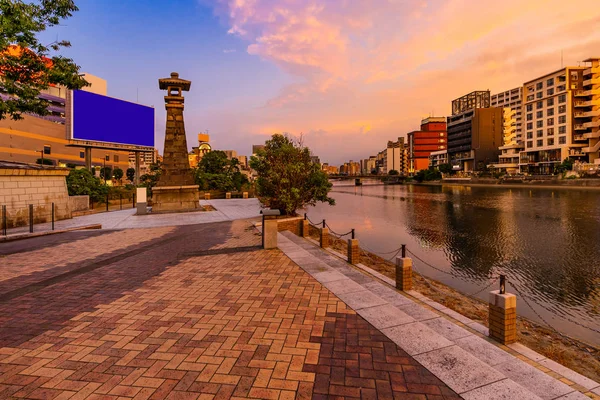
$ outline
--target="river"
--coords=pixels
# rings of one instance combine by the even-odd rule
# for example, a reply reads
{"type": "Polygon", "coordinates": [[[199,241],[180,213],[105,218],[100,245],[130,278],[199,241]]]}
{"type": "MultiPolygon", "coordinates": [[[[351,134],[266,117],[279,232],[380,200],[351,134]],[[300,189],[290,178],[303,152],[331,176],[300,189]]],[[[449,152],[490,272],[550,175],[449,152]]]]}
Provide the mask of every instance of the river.
{"type": "MultiPolygon", "coordinates": [[[[344,233],[354,228],[362,246],[385,258],[393,257],[392,251],[404,244],[413,254],[414,268],[424,275],[444,283],[464,293],[472,294],[486,287],[500,274],[508,276],[507,292],[517,293],[517,313],[537,322],[546,322],[561,332],[600,346],[600,191],[569,189],[544,189],[454,186],[385,185],[366,181],[361,187],[350,186],[348,182],[335,184],[331,194],[336,201],[335,207],[321,203],[307,211],[309,218],[315,222],[324,219],[335,232],[344,233]]],[[[475,296],[487,301],[487,293],[499,286],[495,284],[475,296]]]]}

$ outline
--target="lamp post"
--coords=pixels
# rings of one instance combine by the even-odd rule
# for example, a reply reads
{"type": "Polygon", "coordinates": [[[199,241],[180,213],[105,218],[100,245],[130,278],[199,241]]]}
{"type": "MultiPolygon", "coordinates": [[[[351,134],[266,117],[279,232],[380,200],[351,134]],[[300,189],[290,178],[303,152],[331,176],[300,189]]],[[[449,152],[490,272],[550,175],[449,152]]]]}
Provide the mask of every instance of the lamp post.
{"type": "Polygon", "coordinates": [[[44,149],[40,150],[41,156],[41,165],[43,169],[44,161],[44,150],[42,150],[44,149]]]}
{"type": "Polygon", "coordinates": [[[106,186],[106,155],[105,155],[103,163],[103,169],[104,183],[106,186]]]}

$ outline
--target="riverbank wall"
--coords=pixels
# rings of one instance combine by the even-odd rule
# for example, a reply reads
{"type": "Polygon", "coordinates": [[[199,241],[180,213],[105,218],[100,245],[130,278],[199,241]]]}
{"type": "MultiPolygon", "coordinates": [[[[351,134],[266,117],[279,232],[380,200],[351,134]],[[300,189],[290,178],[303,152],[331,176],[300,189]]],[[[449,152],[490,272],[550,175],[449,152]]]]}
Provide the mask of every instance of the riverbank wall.
{"type": "Polygon", "coordinates": [[[510,188],[529,188],[552,189],[577,189],[600,190],[600,179],[515,179],[505,180],[490,178],[450,178],[437,181],[418,183],[410,183],[417,185],[441,186],[444,185],[467,186],[495,187],[510,188]]]}

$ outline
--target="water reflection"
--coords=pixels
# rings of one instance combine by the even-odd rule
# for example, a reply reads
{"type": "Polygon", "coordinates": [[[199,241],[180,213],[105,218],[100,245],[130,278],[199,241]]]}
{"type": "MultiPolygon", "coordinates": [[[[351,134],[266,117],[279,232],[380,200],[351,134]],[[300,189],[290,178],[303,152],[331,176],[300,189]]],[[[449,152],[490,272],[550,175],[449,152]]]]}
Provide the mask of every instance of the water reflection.
{"type": "MultiPolygon", "coordinates": [[[[342,231],[356,228],[358,237],[362,244],[380,254],[395,249],[403,242],[420,258],[448,273],[444,274],[416,261],[416,267],[422,269],[425,274],[467,293],[475,292],[489,281],[489,277],[503,273],[509,276],[509,282],[541,305],[532,304],[540,314],[555,326],[583,339],[600,345],[600,334],[581,328],[577,322],[600,330],[600,192],[573,190],[515,189],[457,186],[390,186],[365,184],[361,187],[335,186],[333,194],[338,206],[319,205],[308,212],[312,220],[325,218],[334,229],[342,231]]],[[[522,302],[518,312],[534,319],[538,319],[522,302]]],[[[480,297],[485,298],[487,290],[480,297]]]]}

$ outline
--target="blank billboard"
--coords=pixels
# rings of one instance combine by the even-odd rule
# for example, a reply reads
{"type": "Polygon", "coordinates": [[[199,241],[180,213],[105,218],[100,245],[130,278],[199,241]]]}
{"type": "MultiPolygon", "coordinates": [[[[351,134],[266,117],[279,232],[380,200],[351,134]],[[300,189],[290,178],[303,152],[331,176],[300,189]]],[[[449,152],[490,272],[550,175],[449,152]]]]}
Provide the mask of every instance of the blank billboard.
{"type": "Polygon", "coordinates": [[[154,147],[154,108],[93,93],[79,90],[73,90],[71,100],[71,138],[75,139],[132,145],[154,147]]]}

